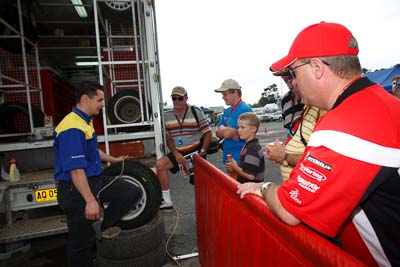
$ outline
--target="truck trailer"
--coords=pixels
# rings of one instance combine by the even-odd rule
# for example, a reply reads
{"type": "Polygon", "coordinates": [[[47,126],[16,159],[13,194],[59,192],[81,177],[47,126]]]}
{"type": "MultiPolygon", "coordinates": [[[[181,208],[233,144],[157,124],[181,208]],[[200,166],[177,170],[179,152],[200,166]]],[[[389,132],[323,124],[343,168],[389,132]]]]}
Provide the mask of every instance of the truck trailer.
{"type": "Polygon", "coordinates": [[[0,1],[0,163],[4,173],[0,183],[0,248],[6,251],[14,245],[35,238],[59,234],[67,232],[65,217],[58,209],[57,196],[57,186],[53,178],[54,155],[52,134],[56,125],[70,112],[73,105],[73,89],[83,81],[92,81],[102,85],[105,93],[105,105],[100,116],[95,116],[93,120],[100,146],[106,153],[113,155],[128,155],[134,160],[130,179],[141,187],[145,194],[140,205],[121,220],[128,227],[135,227],[145,224],[158,211],[161,194],[157,179],[151,168],[164,151],[164,137],[162,121],[162,103],[154,3],[152,0],[107,1],[97,0],[72,1],[68,0],[37,0],[33,1],[9,0],[0,1]],[[15,159],[20,176],[18,181],[9,181],[10,159],[15,159]]]}

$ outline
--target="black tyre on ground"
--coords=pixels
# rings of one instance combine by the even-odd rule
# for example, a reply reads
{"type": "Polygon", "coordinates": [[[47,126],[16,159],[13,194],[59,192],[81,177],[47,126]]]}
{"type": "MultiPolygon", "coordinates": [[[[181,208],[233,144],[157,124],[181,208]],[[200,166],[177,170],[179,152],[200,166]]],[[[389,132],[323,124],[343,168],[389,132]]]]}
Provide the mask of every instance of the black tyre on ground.
{"type": "MultiPolygon", "coordinates": [[[[6,102],[0,105],[0,132],[9,133],[18,133],[29,132],[30,128],[29,115],[28,105],[26,103],[16,102],[6,102]]],[[[34,127],[44,127],[44,114],[41,110],[37,108],[32,106],[32,115],[33,123],[34,127]]]]}
{"type": "MultiPolygon", "coordinates": [[[[109,119],[112,124],[128,124],[140,122],[142,121],[142,114],[139,93],[131,90],[127,90],[125,91],[121,91],[115,94],[110,100],[108,104],[107,109],[109,119]]],[[[149,129],[149,126],[137,126],[135,127],[129,127],[122,129],[130,132],[139,131],[149,129]]],[[[142,103],[144,115],[144,120],[147,120],[149,117],[146,111],[146,106],[145,101],[142,100],[142,103]]],[[[151,110],[148,111],[151,113],[151,110]]]]}
{"type": "Polygon", "coordinates": [[[117,163],[110,166],[103,170],[103,175],[116,176],[120,175],[123,166],[124,170],[121,178],[140,187],[143,192],[143,197],[136,207],[135,207],[120,220],[117,225],[121,227],[123,230],[136,228],[146,224],[153,219],[159,210],[161,202],[161,188],[157,177],[151,169],[142,163],[134,161],[125,161],[122,167],[122,163],[117,163]]]}
{"type": "Polygon", "coordinates": [[[156,217],[147,224],[137,228],[129,230],[124,230],[116,237],[112,239],[105,239],[97,240],[97,254],[104,258],[113,260],[134,259],[145,255],[159,247],[161,243],[165,244],[165,228],[163,219],[160,215],[156,215],[156,217]]]}

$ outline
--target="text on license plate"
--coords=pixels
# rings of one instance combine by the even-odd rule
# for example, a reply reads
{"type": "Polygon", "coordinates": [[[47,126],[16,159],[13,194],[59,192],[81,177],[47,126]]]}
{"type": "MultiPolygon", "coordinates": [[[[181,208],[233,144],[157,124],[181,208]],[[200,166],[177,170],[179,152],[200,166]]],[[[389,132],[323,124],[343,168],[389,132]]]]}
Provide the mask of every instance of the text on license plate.
{"type": "Polygon", "coordinates": [[[53,201],[57,200],[57,188],[48,188],[50,189],[36,190],[35,192],[35,196],[36,202],[44,202],[53,201]]]}

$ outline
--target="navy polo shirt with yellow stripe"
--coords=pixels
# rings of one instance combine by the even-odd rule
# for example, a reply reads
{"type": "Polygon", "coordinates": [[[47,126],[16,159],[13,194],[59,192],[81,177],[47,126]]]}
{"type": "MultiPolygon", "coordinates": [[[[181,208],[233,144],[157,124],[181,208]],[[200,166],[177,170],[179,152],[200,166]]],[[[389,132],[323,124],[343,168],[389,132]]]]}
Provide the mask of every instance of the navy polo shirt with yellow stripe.
{"type": "Polygon", "coordinates": [[[71,181],[70,171],[76,169],[84,169],[87,177],[100,175],[102,171],[102,165],[98,148],[97,136],[93,127],[92,117],[75,107],[73,107],[72,112],[67,115],[59,124],[55,129],[53,134],[54,140],[55,166],[54,169],[54,179],[58,181],[71,181]]]}

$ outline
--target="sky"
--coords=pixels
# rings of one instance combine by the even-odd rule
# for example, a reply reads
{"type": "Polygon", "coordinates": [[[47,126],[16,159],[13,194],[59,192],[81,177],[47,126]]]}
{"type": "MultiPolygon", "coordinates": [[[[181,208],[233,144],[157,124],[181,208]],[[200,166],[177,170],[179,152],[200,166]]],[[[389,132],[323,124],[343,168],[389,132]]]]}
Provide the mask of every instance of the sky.
{"type": "Polygon", "coordinates": [[[155,0],[161,81],[164,101],[172,104],[170,96],[173,87],[179,85],[185,87],[188,92],[188,103],[203,107],[225,106],[222,95],[213,91],[226,79],[233,78],[242,86],[243,100],[250,104],[258,103],[264,88],[276,83],[282,95],[288,90],[280,78],[273,76],[269,70],[271,64],[287,55],[292,42],[299,32],[308,26],[322,21],[340,23],[347,27],[357,39],[360,50],[359,55],[362,67],[371,70],[389,68],[400,63],[400,2],[396,0],[338,0],[334,1],[304,0],[269,1],[264,0],[155,0]]]}

